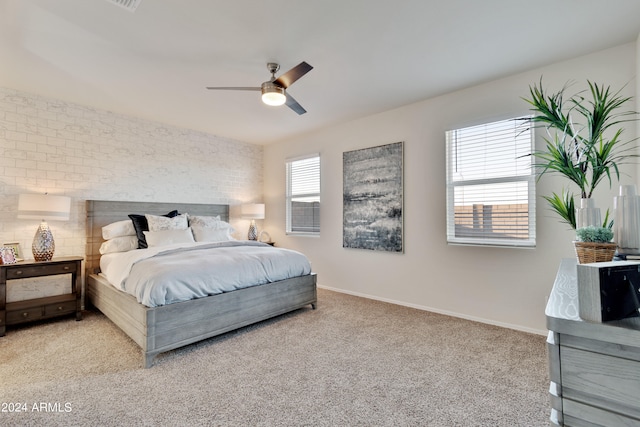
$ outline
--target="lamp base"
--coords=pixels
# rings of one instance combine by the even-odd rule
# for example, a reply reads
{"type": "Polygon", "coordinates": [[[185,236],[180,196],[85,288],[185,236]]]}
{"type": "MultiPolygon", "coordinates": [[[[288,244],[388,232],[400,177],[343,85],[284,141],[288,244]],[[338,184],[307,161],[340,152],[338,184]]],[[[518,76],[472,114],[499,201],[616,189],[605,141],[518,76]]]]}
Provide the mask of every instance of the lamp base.
{"type": "Polygon", "coordinates": [[[253,240],[253,241],[257,240],[258,233],[257,231],[257,227],[255,221],[256,220],[251,220],[251,221],[248,233],[248,240],[253,240]]]}
{"type": "Polygon", "coordinates": [[[48,224],[44,221],[42,221],[35,234],[32,245],[32,251],[35,261],[50,261],[54,255],[55,245],[54,239],[48,224]]]}

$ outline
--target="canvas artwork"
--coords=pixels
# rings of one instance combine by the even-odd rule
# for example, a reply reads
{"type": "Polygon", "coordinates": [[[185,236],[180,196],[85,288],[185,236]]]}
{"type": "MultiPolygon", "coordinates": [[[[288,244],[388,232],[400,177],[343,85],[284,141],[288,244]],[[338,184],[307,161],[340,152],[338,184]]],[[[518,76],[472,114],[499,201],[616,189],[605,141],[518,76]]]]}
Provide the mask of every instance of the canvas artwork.
{"type": "Polygon", "coordinates": [[[343,247],[395,252],[403,252],[403,142],[389,144],[347,152],[343,152],[343,247]]]}

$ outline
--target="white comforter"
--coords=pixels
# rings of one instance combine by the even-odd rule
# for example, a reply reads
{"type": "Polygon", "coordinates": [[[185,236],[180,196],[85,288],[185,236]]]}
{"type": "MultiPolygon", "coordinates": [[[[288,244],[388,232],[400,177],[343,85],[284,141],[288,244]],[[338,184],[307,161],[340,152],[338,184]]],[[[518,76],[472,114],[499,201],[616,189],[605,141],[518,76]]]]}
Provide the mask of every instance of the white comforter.
{"type": "Polygon", "coordinates": [[[136,297],[139,302],[150,307],[159,306],[281,280],[311,273],[311,267],[307,258],[301,253],[291,250],[273,247],[259,242],[239,241],[217,243],[192,243],[142,249],[106,255],[101,258],[101,272],[112,285],[136,297]]]}

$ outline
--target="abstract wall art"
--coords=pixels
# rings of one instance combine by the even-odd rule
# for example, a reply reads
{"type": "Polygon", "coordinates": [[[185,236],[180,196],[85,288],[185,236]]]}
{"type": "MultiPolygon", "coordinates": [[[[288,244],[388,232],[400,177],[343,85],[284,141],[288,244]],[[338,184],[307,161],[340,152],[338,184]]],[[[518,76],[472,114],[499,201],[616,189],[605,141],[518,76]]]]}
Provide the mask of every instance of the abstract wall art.
{"type": "Polygon", "coordinates": [[[403,252],[403,142],[402,142],[343,152],[343,247],[378,251],[403,252]]]}

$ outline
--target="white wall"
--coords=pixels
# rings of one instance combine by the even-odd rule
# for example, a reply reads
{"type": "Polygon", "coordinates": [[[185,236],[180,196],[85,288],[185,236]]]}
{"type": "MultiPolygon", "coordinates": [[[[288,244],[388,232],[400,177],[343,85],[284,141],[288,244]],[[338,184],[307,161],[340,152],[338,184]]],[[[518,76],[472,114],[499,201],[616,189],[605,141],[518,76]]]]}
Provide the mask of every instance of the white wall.
{"type": "MultiPolygon", "coordinates": [[[[13,90],[0,88],[0,243],[20,242],[26,257],[31,257],[30,247],[38,222],[16,219],[17,202],[19,193],[45,193],[65,195],[73,198],[70,222],[50,222],[56,243],[56,255],[85,255],[85,199],[198,203],[224,203],[235,204],[250,201],[262,201],[262,183],[263,147],[221,138],[209,134],[175,127],[13,90]]],[[[234,222],[238,230],[247,230],[248,221],[234,222]]]]}
{"type": "MultiPolygon", "coordinates": [[[[544,308],[561,258],[574,256],[572,241],[574,235],[550,213],[542,199],[538,196],[537,245],[535,249],[484,248],[447,245],[445,227],[445,133],[448,129],[517,116],[528,112],[527,105],[521,98],[528,95],[528,87],[544,76],[545,87],[558,91],[569,79],[576,82],[575,89],[586,88],[586,79],[620,88],[626,84],[623,94],[636,95],[636,45],[633,43],[498,80],[337,126],[304,136],[265,147],[265,201],[267,205],[265,228],[279,245],[298,249],[310,257],[320,286],[406,305],[541,333],[545,330],[544,308]],[[389,143],[404,141],[404,201],[404,255],[342,248],[342,152],[389,143]],[[285,158],[313,152],[321,152],[321,237],[297,237],[284,235],[285,158]]],[[[617,183],[610,192],[605,183],[595,197],[601,209],[612,208],[612,198],[617,190],[617,183]]],[[[559,190],[565,181],[544,177],[538,185],[539,195],[559,190]]],[[[625,183],[636,183],[636,168],[630,168],[629,175],[621,179],[625,183]]],[[[627,136],[634,137],[636,130],[632,126],[627,136]]]]}

